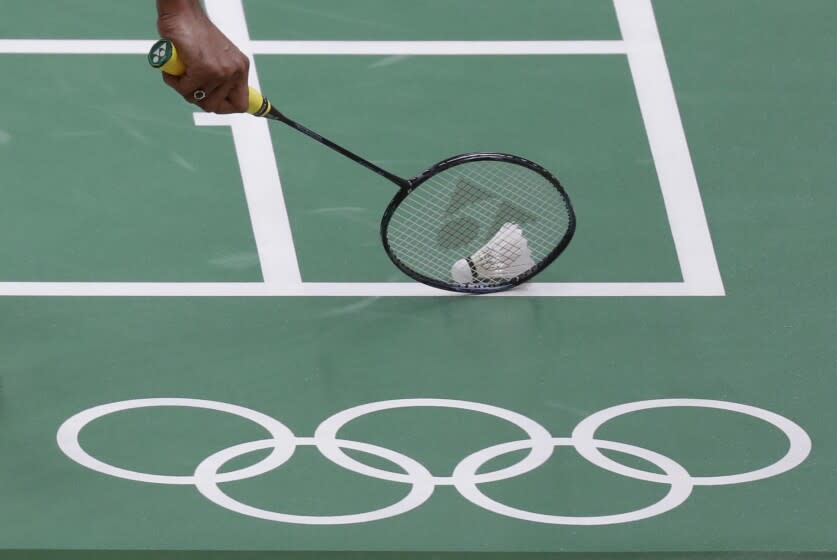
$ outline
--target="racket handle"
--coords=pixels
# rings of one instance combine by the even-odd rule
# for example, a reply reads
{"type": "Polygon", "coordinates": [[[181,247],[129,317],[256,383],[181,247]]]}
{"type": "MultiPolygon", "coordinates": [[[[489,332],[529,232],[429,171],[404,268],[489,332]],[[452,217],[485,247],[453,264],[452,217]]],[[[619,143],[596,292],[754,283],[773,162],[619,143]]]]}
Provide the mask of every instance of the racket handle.
{"type": "MultiPolygon", "coordinates": [[[[148,55],[148,61],[151,66],[164,72],[171,75],[179,76],[185,73],[186,69],[185,65],[178,55],[175,47],[171,41],[165,39],[161,39],[154,44],[151,48],[148,55]]],[[[266,98],[256,89],[249,87],[247,112],[256,116],[263,116],[269,112],[272,107],[270,101],[266,98]]]]}

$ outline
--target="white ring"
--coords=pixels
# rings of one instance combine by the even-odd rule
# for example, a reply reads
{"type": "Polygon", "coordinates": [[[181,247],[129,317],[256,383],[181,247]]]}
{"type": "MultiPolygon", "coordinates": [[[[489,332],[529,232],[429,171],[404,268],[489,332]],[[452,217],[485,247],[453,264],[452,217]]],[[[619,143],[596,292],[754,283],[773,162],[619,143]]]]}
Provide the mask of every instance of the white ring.
{"type": "Polygon", "coordinates": [[[440,399],[406,399],[383,401],[354,407],[333,415],[320,424],[313,437],[297,437],[281,422],[263,414],[243,407],[215,401],[181,398],[152,398],[123,401],[94,407],[76,414],[61,424],[57,434],[58,447],[70,458],[87,468],[112,476],[136,481],[164,484],[194,484],[210,501],[244,515],[280,522],[323,525],[358,523],[379,520],[402,514],[419,506],[429,498],[437,485],[454,485],[462,496],[478,506],[502,515],[539,523],[575,525],[600,525],[635,521],[667,512],[687,499],[694,485],[721,485],[754,481],[778,475],[796,467],[806,459],[811,449],[811,439],[800,426],[780,415],[755,407],[722,401],[695,399],[661,399],[622,404],[595,413],[579,422],[570,438],[554,438],[537,422],[514,412],[494,406],[467,401],[440,399]],[[709,477],[694,477],[673,460],[650,450],[623,443],[595,439],[595,433],[605,422],[627,413],[665,407],[699,407],[733,411],[761,419],[783,431],[791,445],[784,457],[767,467],[740,474],[709,477]],[[157,475],[127,470],[100,461],[81,449],[79,433],[89,422],[115,412],[156,406],[189,407],[221,411],[251,420],[266,429],[272,437],[223,449],[200,462],[192,476],[157,475]],[[347,470],[378,479],[412,484],[409,494],[394,504],[374,511],[349,515],[323,516],[292,515],[264,510],[240,503],[221,491],[218,484],[258,476],[278,467],[291,457],[297,445],[315,445],[324,457],[347,470]],[[657,503],[635,511],[611,515],[582,517],[549,515],[516,509],[489,498],[478,488],[478,484],[504,480],[529,472],[549,460],[555,446],[574,446],[580,455],[598,467],[630,478],[671,485],[668,494],[657,503]],[[434,477],[424,466],[402,453],[367,443],[338,439],[336,434],[349,422],[372,412],[408,407],[442,407],[480,412],[506,420],[527,432],[528,439],[495,445],[471,454],[460,462],[449,477],[434,477]],[[655,464],[664,474],[649,472],[625,466],[603,455],[599,448],[630,454],[655,464]],[[273,448],[268,456],[249,467],[225,473],[217,472],[229,461],[251,451],[273,448]],[[404,473],[375,468],[348,457],[343,447],[378,456],[399,466],[404,473]],[[491,472],[476,474],[481,467],[496,457],[528,448],[531,452],[516,464],[491,472]]]}
{"type": "MultiPolygon", "coordinates": [[[[520,475],[535,469],[547,461],[553,452],[552,435],[541,425],[527,417],[499,407],[474,402],[458,400],[425,398],[423,399],[402,399],[374,402],[347,409],[332,416],[323,421],[316,430],[314,435],[319,451],[327,458],[345,469],[371,477],[395,482],[412,483],[413,481],[408,474],[392,472],[366,465],[346,455],[336,443],[338,431],[350,421],[371,413],[398,408],[419,407],[439,407],[466,410],[484,413],[507,421],[517,426],[528,435],[532,444],[530,453],[518,463],[496,471],[474,475],[474,483],[482,483],[503,480],[520,475]]],[[[455,485],[454,477],[437,476],[432,479],[436,485],[455,485]]]]}
{"type": "MultiPolygon", "coordinates": [[[[692,488],[691,478],[684,468],[674,461],[653,451],[622,443],[600,440],[591,440],[597,448],[604,448],[636,456],[654,464],[666,473],[671,488],[665,497],[653,505],[630,512],[601,516],[562,516],[537,513],[518,509],[498,502],[486,496],[473,481],[474,475],[481,466],[493,458],[528,447],[530,442],[523,440],[498,445],[481,450],[469,456],[458,465],[454,473],[457,489],[461,495],[476,505],[485,509],[505,516],[527,521],[549,524],[593,526],[631,522],[652,517],[670,511],[684,502],[690,495],[692,488]]],[[[551,443],[556,446],[575,446],[573,438],[552,438],[551,443]]]]}
{"type": "Polygon", "coordinates": [[[200,101],[206,98],[206,94],[207,95],[205,91],[201,89],[198,89],[193,92],[193,97],[196,101],[200,101]]]}
{"type": "MultiPolygon", "coordinates": [[[[407,512],[423,504],[433,493],[435,486],[432,481],[432,475],[423,465],[404,455],[388,449],[365,443],[345,440],[334,440],[337,445],[381,457],[398,465],[407,472],[412,483],[412,488],[408,495],[397,503],[378,510],[354,514],[327,516],[294,515],[266,510],[243,504],[224,493],[218,486],[219,470],[228,461],[245,454],[274,446],[276,442],[272,440],[262,440],[237,445],[220,451],[201,462],[196,469],[194,478],[197,489],[207,498],[216,504],[237,513],[256,518],[280,522],[311,525],[337,525],[369,522],[396,516],[407,512]]],[[[317,445],[315,438],[296,438],[296,445],[317,445]]]]}
{"type": "Polygon", "coordinates": [[[700,399],[658,399],[628,403],[608,408],[595,413],[581,421],[573,431],[571,436],[580,455],[592,463],[608,471],[640,480],[662,483],[669,483],[669,476],[640,470],[623,465],[603,455],[593,444],[595,433],[605,422],[627,413],[657,408],[678,407],[689,407],[710,408],[737,412],[763,420],[781,430],[789,440],[789,448],[785,456],[771,465],[753,471],[732,475],[691,477],[692,484],[708,486],[724,485],[755,481],[778,475],[794,468],[805,460],[811,449],[811,440],[807,433],[798,425],[785,417],[760,408],[731,402],[700,399]]]}
{"type": "Polygon", "coordinates": [[[57,442],[60,449],[69,457],[78,463],[92,470],[115,477],[136,481],[160,484],[196,484],[193,476],[156,475],[123,469],[103,462],[89,455],[81,446],[78,440],[79,433],[91,421],[113,413],[132,409],[163,406],[200,408],[229,413],[252,421],[267,430],[276,441],[280,442],[268,456],[251,466],[218,475],[218,482],[237,481],[263,474],[281,465],[291,457],[295,448],[295,438],[292,432],[282,423],[264,414],[239,406],[216,401],[184,398],[150,398],[115,402],[90,408],[71,417],[62,424],[57,433],[57,442]]]}

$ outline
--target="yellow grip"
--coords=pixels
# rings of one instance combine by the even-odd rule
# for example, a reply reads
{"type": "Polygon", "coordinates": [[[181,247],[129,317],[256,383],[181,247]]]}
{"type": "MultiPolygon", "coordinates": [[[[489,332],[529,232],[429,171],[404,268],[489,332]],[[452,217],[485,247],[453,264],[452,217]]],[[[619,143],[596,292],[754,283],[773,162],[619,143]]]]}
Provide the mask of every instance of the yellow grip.
{"type": "MultiPolygon", "coordinates": [[[[151,66],[171,75],[178,76],[184,74],[186,70],[186,66],[179,57],[175,47],[171,41],[165,39],[161,39],[154,44],[150,50],[148,56],[148,61],[151,66]]],[[[248,107],[247,112],[257,116],[263,116],[271,110],[271,104],[259,91],[249,86],[248,99],[248,107]]]]}
{"type": "Polygon", "coordinates": [[[247,112],[260,117],[270,111],[271,105],[269,101],[257,90],[252,87],[249,87],[248,98],[248,107],[247,112]]]}

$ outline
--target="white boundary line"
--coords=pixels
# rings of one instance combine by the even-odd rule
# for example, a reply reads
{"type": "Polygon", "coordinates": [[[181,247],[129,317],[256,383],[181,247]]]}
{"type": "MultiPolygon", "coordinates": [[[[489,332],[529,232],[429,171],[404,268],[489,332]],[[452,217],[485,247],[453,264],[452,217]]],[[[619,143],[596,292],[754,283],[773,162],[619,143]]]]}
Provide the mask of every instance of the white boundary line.
{"type": "Polygon", "coordinates": [[[0,53],[5,54],[146,54],[155,40],[60,40],[38,39],[0,39],[0,53]]]}
{"type": "MultiPolygon", "coordinates": [[[[271,285],[299,286],[302,281],[278,170],[278,165],[267,120],[255,119],[245,115],[222,116],[195,112],[195,123],[200,126],[225,125],[230,126],[236,152],[264,283],[271,285]]],[[[261,90],[250,46],[250,40],[243,7],[241,1],[221,0],[205,0],[205,7],[208,14],[218,26],[251,59],[249,83],[261,90]]]]}
{"type": "MultiPolygon", "coordinates": [[[[0,296],[28,296],[51,297],[75,296],[112,297],[267,297],[276,296],[359,297],[414,297],[463,296],[411,282],[361,283],[303,283],[297,286],[270,285],[258,282],[248,283],[180,283],[86,282],[72,283],[50,282],[24,282],[20,283],[0,283],[0,296]]],[[[706,294],[694,293],[685,283],[529,283],[509,291],[482,297],[630,297],[693,296],[706,294]]]]}
{"type": "MultiPolygon", "coordinates": [[[[235,39],[236,44],[241,48],[250,45],[249,52],[253,54],[266,55],[485,55],[561,55],[626,54],[626,46],[622,40],[602,41],[255,41],[235,39]]],[[[0,53],[9,54],[146,54],[154,39],[144,40],[88,40],[0,39],[0,53]]],[[[215,17],[217,24],[229,27],[229,22],[214,15],[236,10],[241,4],[230,0],[230,5],[209,3],[206,10],[215,17]]]]}
{"type": "Polygon", "coordinates": [[[583,55],[606,54],[626,54],[624,41],[614,40],[612,41],[253,41],[253,51],[257,54],[304,55],[451,55],[457,56],[470,55],[583,55]]]}
{"type": "MultiPolygon", "coordinates": [[[[669,73],[650,0],[613,0],[623,40],[607,41],[250,41],[241,0],[207,0],[207,11],[250,58],[255,54],[318,55],[556,55],[627,54],[660,183],[684,282],[586,283],[531,283],[496,296],[576,297],[583,296],[714,296],[725,295],[669,73]]],[[[415,283],[303,283],[300,276],[267,122],[246,117],[194,114],[197,126],[227,125],[232,129],[265,283],[122,283],[0,282],[0,296],[358,296],[441,296],[450,294],[415,283]]],[[[0,40],[0,54],[145,54],[152,40],[5,40],[0,40]]],[[[258,88],[258,76],[252,63],[250,81],[258,88]]]]}
{"type": "Polygon", "coordinates": [[[703,295],[724,295],[724,288],[703,207],[700,193],[655,18],[650,0],[613,0],[623,38],[628,48],[628,60],[659,181],[684,282],[703,295]]]}

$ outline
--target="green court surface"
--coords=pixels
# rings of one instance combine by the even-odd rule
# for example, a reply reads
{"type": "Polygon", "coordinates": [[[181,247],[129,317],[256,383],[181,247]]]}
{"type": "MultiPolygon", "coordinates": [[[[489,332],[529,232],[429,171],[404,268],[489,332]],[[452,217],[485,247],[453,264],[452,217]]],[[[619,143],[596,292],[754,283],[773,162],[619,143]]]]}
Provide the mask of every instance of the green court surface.
{"type": "Polygon", "coordinates": [[[519,153],[552,169],[569,191],[578,214],[577,237],[553,266],[511,297],[450,297],[416,285],[392,266],[380,246],[377,227],[394,187],[288,128],[246,117],[197,116],[148,69],[143,53],[156,39],[153,2],[0,0],[0,279],[0,558],[63,559],[592,559],[837,558],[837,487],[835,297],[837,274],[834,96],[837,4],[830,0],[423,0],[208,0],[209,14],[241,36],[262,88],[286,113],[398,174],[414,175],[445,156],[476,149],[519,153]],[[254,163],[245,156],[254,149],[274,156],[254,163]]]}

